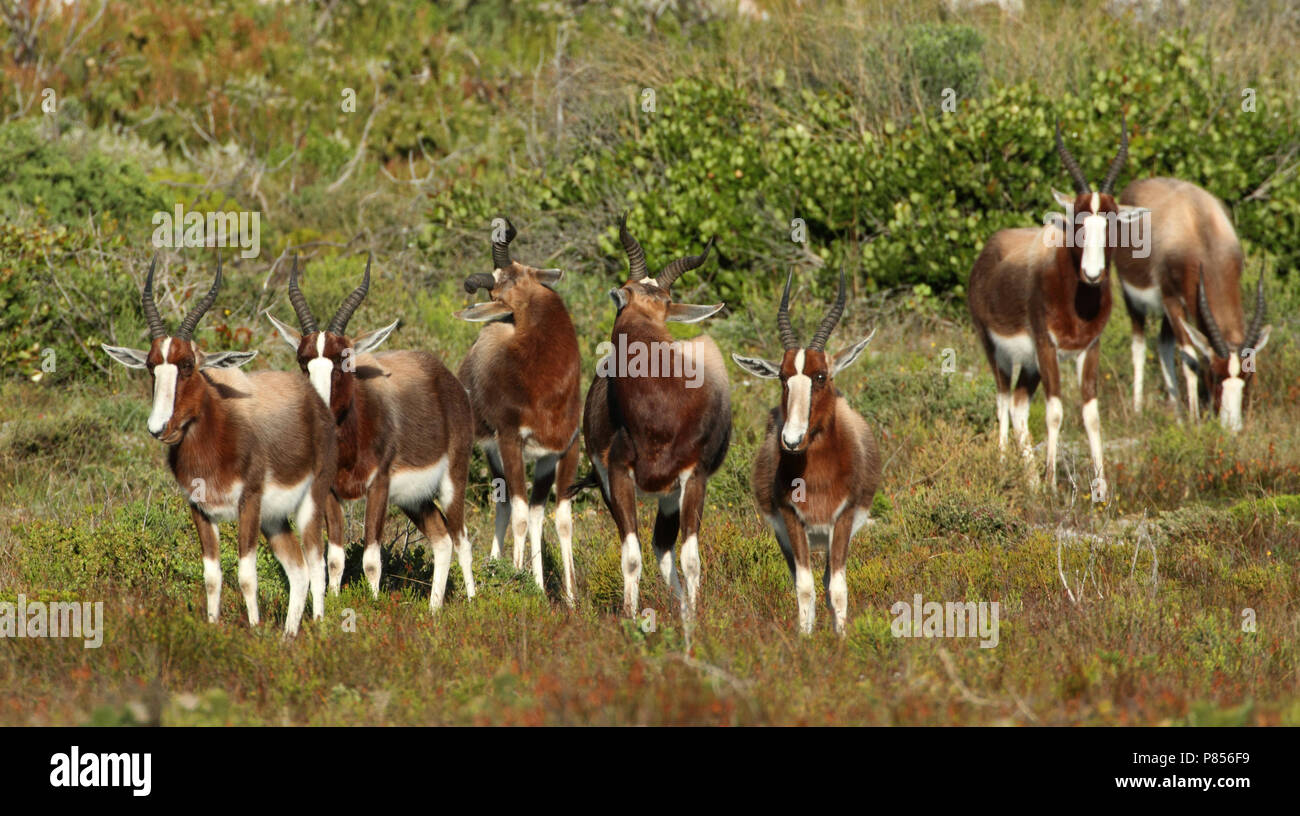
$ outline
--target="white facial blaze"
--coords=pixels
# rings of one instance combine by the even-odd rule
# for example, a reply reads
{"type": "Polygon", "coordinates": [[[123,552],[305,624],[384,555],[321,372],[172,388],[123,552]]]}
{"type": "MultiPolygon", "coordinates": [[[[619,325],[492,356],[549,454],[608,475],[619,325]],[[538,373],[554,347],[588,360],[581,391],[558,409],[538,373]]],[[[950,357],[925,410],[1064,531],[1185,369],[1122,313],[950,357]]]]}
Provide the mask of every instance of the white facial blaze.
{"type": "Polygon", "coordinates": [[[325,335],[322,331],[318,336],[317,345],[317,358],[308,362],[307,368],[310,382],[327,406],[330,404],[331,379],[333,368],[333,362],[324,356],[325,335]]]}
{"type": "Polygon", "coordinates": [[[788,379],[787,385],[789,394],[786,409],[786,417],[781,433],[784,444],[788,447],[794,447],[801,442],[808,429],[811,395],[811,379],[803,373],[805,361],[805,350],[800,349],[797,353],[795,360],[796,374],[788,379]]]}
{"type": "Polygon", "coordinates": [[[1220,417],[1221,426],[1232,432],[1237,432],[1241,430],[1244,387],[1244,380],[1240,377],[1241,366],[1238,354],[1232,353],[1228,359],[1228,376],[1221,385],[1220,417]]]}
{"type": "MultiPolygon", "coordinates": [[[[165,362],[154,367],[154,398],[152,410],[148,420],[147,427],[151,434],[157,435],[163,431],[173,414],[178,370],[176,365],[165,362]]],[[[172,338],[166,338],[162,346],[161,354],[164,361],[168,358],[172,338]]]]}
{"type": "Polygon", "coordinates": [[[1105,249],[1107,244],[1108,222],[1105,216],[1096,214],[1099,203],[1099,195],[1094,193],[1091,201],[1092,213],[1084,218],[1084,246],[1082,260],[1082,269],[1084,277],[1088,282],[1095,282],[1100,279],[1105,267],[1105,249]]]}

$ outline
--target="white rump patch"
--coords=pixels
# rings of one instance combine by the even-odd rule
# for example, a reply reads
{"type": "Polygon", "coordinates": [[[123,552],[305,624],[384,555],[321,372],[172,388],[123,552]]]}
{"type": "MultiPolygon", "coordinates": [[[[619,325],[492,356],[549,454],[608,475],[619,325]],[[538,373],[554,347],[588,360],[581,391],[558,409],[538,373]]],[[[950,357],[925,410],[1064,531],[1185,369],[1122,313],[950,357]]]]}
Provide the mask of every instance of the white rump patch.
{"type": "Polygon", "coordinates": [[[292,485],[281,485],[271,482],[269,473],[261,498],[260,519],[268,521],[275,520],[297,519],[299,509],[307,495],[315,476],[309,476],[300,482],[292,485]]]}
{"type": "Polygon", "coordinates": [[[1162,315],[1164,307],[1160,288],[1157,284],[1146,288],[1135,287],[1121,280],[1124,292],[1128,297],[1130,302],[1135,306],[1145,315],[1162,315]]]}
{"type": "Polygon", "coordinates": [[[416,510],[425,502],[440,494],[440,490],[448,471],[448,458],[445,454],[434,464],[425,468],[396,470],[391,474],[389,488],[389,501],[404,509],[416,510]]]}
{"type": "Polygon", "coordinates": [[[1015,366],[1030,371],[1037,371],[1038,364],[1036,346],[1032,338],[1027,332],[1009,336],[1003,336],[988,330],[988,335],[995,347],[995,357],[999,368],[1005,373],[1010,374],[1015,366]]]}

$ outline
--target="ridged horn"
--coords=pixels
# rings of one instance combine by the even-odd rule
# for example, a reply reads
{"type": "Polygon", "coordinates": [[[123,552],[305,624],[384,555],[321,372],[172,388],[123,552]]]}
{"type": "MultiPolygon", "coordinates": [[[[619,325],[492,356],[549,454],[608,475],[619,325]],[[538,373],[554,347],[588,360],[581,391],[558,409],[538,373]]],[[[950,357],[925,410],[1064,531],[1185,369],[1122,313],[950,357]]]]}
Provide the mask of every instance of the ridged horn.
{"type": "Polygon", "coordinates": [[[492,246],[492,252],[494,269],[501,269],[510,266],[512,262],[509,251],[509,245],[517,235],[517,232],[508,218],[504,218],[507,228],[505,242],[493,241],[492,246]]]}
{"type": "Polygon", "coordinates": [[[161,317],[154,299],[153,286],[153,281],[156,268],[157,256],[156,253],[152,259],[142,293],[142,308],[148,324],[151,339],[157,339],[167,336],[166,326],[161,317]]]}
{"type": "Polygon", "coordinates": [[[192,340],[192,335],[199,321],[214,302],[222,282],[222,262],[220,253],[218,252],[216,277],[209,291],[185,317],[179,326],[176,334],[177,338],[185,340],[192,340]]]}
{"type": "Polygon", "coordinates": [[[628,257],[629,265],[629,281],[638,281],[648,276],[648,270],[644,250],[627,228],[627,214],[625,210],[620,220],[619,234],[621,242],[628,257]]]}
{"type": "Polygon", "coordinates": [[[846,301],[846,281],[844,268],[841,266],[838,295],[836,300],[824,318],[808,347],[810,350],[814,349],[823,351],[831,333],[838,322],[844,310],[846,301]]]}
{"type": "Polygon", "coordinates": [[[370,282],[370,272],[374,252],[370,252],[368,257],[362,283],[345,299],[327,327],[328,332],[341,336],[346,332],[347,325],[354,313],[366,296],[370,282]]]}
{"type": "Polygon", "coordinates": [[[684,273],[702,266],[706,260],[714,243],[716,236],[710,238],[703,250],[699,255],[682,257],[667,265],[656,279],[660,287],[667,289],[684,273]]]}
{"type": "Polygon", "coordinates": [[[798,339],[792,327],[789,312],[789,300],[793,274],[791,269],[787,279],[778,311],[777,320],[781,340],[784,350],[798,349],[800,347],[798,339]]]}
{"type": "Polygon", "coordinates": [[[1099,192],[1106,194],[1113,194],[1114,185],[1128,157],[1128,137],[1126,123],[1126,115],[1122,112],[1122,130],[1120,146],[1116,155],[1109,167],[1099,192]]]}
{"type": "Polygon", "coordinates": [[[1063,140],[1059,117],[1056,122],[1055,141],[1057,151],[1063,165],[1071,177],[1077,194],[1085,194],[1091,192],[1090,187],[1078,163],[1065,145],[1063,140]]]}
{"type": "MultiPolygon", "coordinates": [[[[1213,350],[1221,358],[1229,358],[1229,349],[1223,338],[1219,327],[1212,314],[1205,292],[1203,277],[1198,280],[1198,310],[1207,329],[1208,337],[1213,350]]],[[[1200,271],[1203,275],[1203,263],[1200,271]]]]}
{"type": "Polygon", "coordinates": [[[299,264],[299,257],[296,252],[289,278],[288,293],[290,302],[294,309],[298,319],[301,332],[306,335],[318,332],[318,327],[310,308],[299,286],[298,280],[299,264]]]}
{"type": "Polygon", "coordinates": [[[466,278],[463,285],[466,292],[472,294],[481,289],[491,290],[495,286],[496,281],[493,275],[489,273],[474,273],[466,278]]]}

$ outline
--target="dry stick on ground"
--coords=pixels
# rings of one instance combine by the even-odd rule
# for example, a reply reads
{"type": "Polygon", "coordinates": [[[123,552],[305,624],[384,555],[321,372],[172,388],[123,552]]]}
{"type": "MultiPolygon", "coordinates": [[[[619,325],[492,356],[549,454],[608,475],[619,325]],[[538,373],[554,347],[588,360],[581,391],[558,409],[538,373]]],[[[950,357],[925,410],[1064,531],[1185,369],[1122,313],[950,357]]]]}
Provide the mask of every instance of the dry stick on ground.
{"type": "Polygon", "coordinates": [[[386,106],[387,100],[381,97],[377,83],[374,92],[375,100],[365,123],[363,129],[357,149],[352,157],[345,166],[339,177],[326,188],[326,192],[334,193],[344,184],[364,156],[370,131],[377,114],[386,106]]]}
{"type": "Polygon", "coordinates": [[[974,694],[963,682],[958,675],[952,658],[946,647],[939,645],[938,650],[938,655],[951,682],[955,685],[963,699],[973,704],[981,706],[990,706],[998,704],[997,701],[981,698],[974,694]]]}

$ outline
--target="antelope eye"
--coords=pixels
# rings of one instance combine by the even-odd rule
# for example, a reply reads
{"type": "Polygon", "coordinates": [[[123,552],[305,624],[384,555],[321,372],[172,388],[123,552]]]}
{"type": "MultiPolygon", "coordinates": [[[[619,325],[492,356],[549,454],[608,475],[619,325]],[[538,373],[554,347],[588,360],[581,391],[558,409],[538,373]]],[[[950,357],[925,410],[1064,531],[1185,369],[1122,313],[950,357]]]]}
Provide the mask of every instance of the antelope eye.
{"type": "Polygon", "coordinates": [[[820,384],[824,384],[826,380],[826,374],[823,372],[816,374],[816,382],[820,384]]]}

